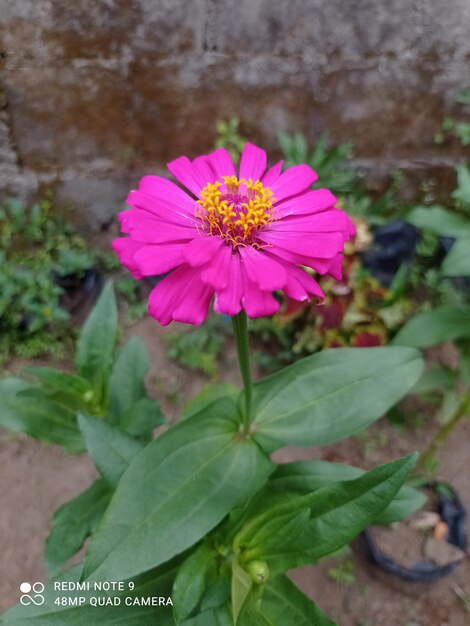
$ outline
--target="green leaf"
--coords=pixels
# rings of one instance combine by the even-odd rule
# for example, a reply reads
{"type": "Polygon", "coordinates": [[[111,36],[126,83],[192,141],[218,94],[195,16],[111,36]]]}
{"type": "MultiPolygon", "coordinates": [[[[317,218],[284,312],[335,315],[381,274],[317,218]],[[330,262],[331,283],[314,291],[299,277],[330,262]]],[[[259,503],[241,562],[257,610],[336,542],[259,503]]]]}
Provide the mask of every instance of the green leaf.
{"type": "Polygon", "coordinates": [[[93,538],[85,565],[84,575],[95,580],[122,580],[163,563],[193,545],[220,522],[227,513],[257,490],[266,479],[272,468],[271,463],[252,440],[240,438],[237,408],[230,400],[217,400],[200,414],[177,424],[147,446],[132,462],[122,477],[99,531],[93,538]]]}
{"type": "Polygon", "coordinates": [[[100,402],[104,398],[113,360],[113,356],[116,342],[118,325],[116,300],[112,283],[108,282],[101,294],[96,304],[81,330],[77,346],[77,366],[80,376],[90,381],[100,402]]]}
{"type": "MultiPolygon", "coordinates": [[[[323,487],[341,481],[352,480],[364,475],[365,471],[359,468],[340,463],[334,463],[318,460],[280,464],[265,488],[265,491],[272,494],[293,493],[306,494],[323,487]]],[[[371,523],[378,524],[387,524],[404,519],[419,509],[426,501],[426,496],[415,488],[404,485],[398,492],[390,503],[371,523]]]]}
{"type": "Polygon", "coordinates": [[[80,579],[81,564],[72,568],[57,578],[46,583],[43,595],[45,600],[41,607],[33,604],[26,606],[19,603],[2,616],[2,626],[90,626],[98,623],[104,626],[147,626],[152,623],[161,626],[174,626],[171,605],[152,606],[151,602],[152,598],[164,598],[165,602],[170,597],[175,568],[159,568],[135,579],[133,590],[126,582],[124,591],[98,591],[94,590],[66,591],[54,590],[54,582],[77,583],[80,579]],[[118,605],[93,606],[89,603],[92,596],[102,598],[117,598],[118,605]],[[62,598],[75,600],[81,597],[86,598],[83,606],[75,606],[55,604],[56,600],[62,598]],[[149,605],[132,605],[136,598],[150,598],[149,605]]]}
{"type": "Polygon", "coordinates": [[[113,493],[104,480],[100,479],[94,483],[85,491],[72,500],[61,506],[53,515],[51,531],[45,543],[45,567],[49,577],[55,576],[66,562],[80,550],[86,538],[94,531],[102,517],[113,493]]]}
{"type": "Polygon", "coordinates": [[[457,239],[443,261],[441,269],[443,275],[449,277],[453,277],[470,276],[470,237],[457,239]]]}
{"type": "Polygon", "coordinates": [[[393,344],[423,348],[428,347],[449,341],[465,338],[470,338],[470,315],[468,311],[450,307],[442,307],[433,310],[418,314],[406,323],[393,339],[393,344]]]}
{"type": "Polygon", "coordinates": [[[367,525],[371,524],[388,505],[405,481],[415,462],[417,455],[411,455],[404,458],[373,469],[356,479],[325,486],[305,496],[287,497],[285,502],[271,507],[245,524],[234,540],[234,549],[241,563],[248,563],[254,560],[266,562],[272,576],[317,560],[334,552],[357,536],[367,525]],[[307,508],[310,512],[310,519],[306,521],[302,530],[298,524],[294,529],[291,523],[307,508]]]}
{"type": "Polygon", "coordinates": [[[202,613],[203,612],[210,609],[218,608],[226,604],[230,601],[231,593],[231,567],[229,573],[228,564],[225,563],[219,570],[217,574],[218,577],[213,585],[209,586],[201,601],[200,608],[202,613]]]}
{"type": "Polygon", "coordinates": [[[41,394],[40,390],[23,380],[16,378],[7,378],[0,381],[0,396],[2,400],[2,406],[0,412],[0,425],[5,427],[15,432],[25,433],[34,438],[50,443],[58,444],[71,451],[82,451],[84,447],[83,440],[77,425],[75,413],[52,401],[46,396],[41,394]],[[23,395],[31,389],[35,390],[34,396],[23,395]]]}
{"type": "Polygon", "coordinates": [[[285,576],[279,576],[263,585],[254,587],[248,595],[235,626],[335,626],[333,622],[327,618],[313,601],[308,598],[285,576]]]}
{"type": "Polygon", "coordinates": [[[200,392],[191,398],[185,406],[182,413],[182,419],[185,419],[201,411],[205,407],[212,403],[216,399],[224,397],[228,397],[236,401],[236,400],[240,393],[240,389],[234,385],[227,383],[223,384],[208,384],[203,387],[200,392]]]}
{"type": "Polygon", "coordinates": [[[79,413],[78,421],[89,454],[103,478],[113,487],[117,486],[120,478],[132,460],[144,447],[144,443],[133,438],[116,427],[99,418],[79,413]]]}
{"type": "Polygon", "coordinates": [[[58,370],[54,368],[48,367],[28,366],[23,370],[27,373],[38,379],[43,385],[55,391],[70,393],[77,395],[85,402],[90,402],[93,395],[93,390],[89,382],[81,377],[58,370]]]}
{"type": "MultiPolygon", "coordinates": [[[[456,201],[459,206],[466,208],[470,208],[470,168],[463,164],[459,164],[456,166],[457,178],[457,188],[453,191],[451,195],[456,201]]],[[[460,123],[456,125],[456,133],[463,141],[464,145],[468,145],[470,136],[470,124],[466,123],[460,123]]]]}
{"type": "Polygon", "coordinates": [[[50,400],[55,402],[74,412],[79,411],[92,411],[97,410],[93,388],[89,382],[81,377],[58,370],[54,368],[30,366],[32,367],[26,367],[24,371],[35,377],[42,383],[40,387],[32,387],[21,394],[38,397],[46,395],[50,400]]]}
{"type": "Polygon", "coordinates": [[[141,397],[131,409],[120,418],[119,425],[121,429],[133,436],[138,437],[151,438],[153,429],[166,421],[157,402],[149,397],[141,397]]]}
{"type": "Polygon", "coordinates": [[[455,237],[470,236],[470,220],[466,219],[460,215],[447,210],[439,206],[431,206],[429,207],[415,207],[406,217],[406,221],[423,231],[439,236],[455,237]]]}
{"type": "Polygon", "coordinates": [[[150,364],[147,350],[143,341],[140,337],[134,337],[128,341],[120,351],[113,368],[109,382],[108,399],[108,412],[113,422],[121,425],[125,424],[126,430],[132,431],[132,434],[145,434],[164,421],[162,414],[156,401],[149,399],[145,383],[150,364]]]}
{"type": "Polygon", "coordinates": [[[243,604],[253,584],[251,579],[245,570],[241,568],[239,564],[234,560],[232,564],[232,573],[231,596],[232,609],[233,623],[236,623],[239,614],[243,604]]]}
{"type": "Polygon", "coordinates": [[[214,563],[214,550],[207,545],[203,543],[183,562],[179,569],[173,586],[172,597],[174,608],[174,616],[178,624],[189,616],[198,605],[203,596],[206,586],[208,572],[214,563]]]}
{"type": "Polygon", "coordinates": [[[454,387],[457,381],[457,373],[448,367],[437,365],[433,365],[429,370],[423,373],[411,391],[414,394],[424,394],[432,392],[441,391],[450,387],[454,387]]]}
{"type": "Polygon", "coordinates": [[[255,437],[265,449],[273,449],[286,445],[309,446],[325,444],[345,437],[364,428],[380,417],[410,389],[419,377],[422,369],[422,360],[418,352],[410,349],[385,347],[381,348],[346,348],[326,350],[303,359],[254,385],[253,411],[255,416],[254,425],[255,437]]]}
{"type": "Polygon", "coordinates": [[[228,606],[224,606],[204,611],[197,615],[195,617],[185,621],[181,626],[233,626],[233,621],[231,615],[230,609],[228,606]]]}

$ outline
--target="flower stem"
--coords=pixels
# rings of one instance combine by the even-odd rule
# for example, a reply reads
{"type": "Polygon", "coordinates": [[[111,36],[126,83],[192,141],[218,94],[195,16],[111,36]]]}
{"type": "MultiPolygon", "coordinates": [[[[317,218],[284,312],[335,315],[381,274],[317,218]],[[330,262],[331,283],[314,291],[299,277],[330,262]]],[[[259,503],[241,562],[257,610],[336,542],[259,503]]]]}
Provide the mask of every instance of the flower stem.
{"type": "Polygon", "coordinates": [[[245,397],[245,404],[243,418],[243,434],[248,435],[251,422],[252,396],[252,382],[249,358],[249,347],[247,325],[247,316],[244,310],[232,317],[232,321],[241,375],[244,387],[245,397]]]}
{"type": "Polygon", "coordinates": [[[424,452],[420,457],[414,471],[414,475],[424,472],[430,460],[434,458],[438,450],[447,439],[454,428],[460,420],[468,411],[470,404],[470,390],[467,390],[462,396],[455,410],[448,421],[442,426],[424,452]]]}

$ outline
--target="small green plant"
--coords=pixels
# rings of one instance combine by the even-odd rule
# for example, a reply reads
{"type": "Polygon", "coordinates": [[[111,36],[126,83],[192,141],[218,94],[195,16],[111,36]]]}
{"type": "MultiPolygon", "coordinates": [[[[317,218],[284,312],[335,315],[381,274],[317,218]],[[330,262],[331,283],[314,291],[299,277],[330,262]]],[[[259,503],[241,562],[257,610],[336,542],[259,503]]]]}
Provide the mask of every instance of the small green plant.
{"type": "Polygon", "coordinates": [[[217,136],[215,142],[215,148],[223,147],[226,148],[234,162],[237,163],[240,159],[241,153],[247,140],[241,136],[239,128],[240,120],[235,117],[228,120],[222,120],[217,122],[216,127],[217,136]]]}
{"type": "Polygon", "coordinates": [[[168,347],[167,356],[180,365],[196,371],[200,371],[211,379],[217,374],[219,361],[222,355],[227,338],[230,332],[230,326],[224,318],[218,315],[210,315],[206,325],[172,335],[167,338],[168,347]]]}
{"type": "MultiPolygon", "coordinates": [[[[466,121],[457,120],[452,117],[447,117],[443,120],[441,128],[435,135],[435,142],[439,144],[443,143],[448,135],[451,134],[457,138],[464,147],[470,145],[470,123],[466,121]]],[[[466,89],[461,91],[456,98],[456,102],[466,106],[470,105],[470,89],[466,89]]]]}
{"type": "Polygon", "coordinates": [[[81,547],[86,538],[95,528],[111,498],[114,486],[132,457],[140,451],[151,438],[153,429],[164,421],[158,403],[147,395],[145,380],[150,365],[145,345],[140,338],[134,337],[118,350],[116,346],[118,331],[117,308],[112,284],[108,283],[82,329],[77,343],[75,356],[76,372],[72,373],[49,367],[27,367],[24,372],[27,378],[5,378],[0,381],[0,394],[2,398],[0,425],[14,432],[23,432],[38,440],[59,445],[72,452],[88,451],[101,476],[90,488],[71,501],[65,504],[53,515],[51,532],[45,544],[45,564],[49,575],[54,575],[81,547]]]}
{"type": "Polygon", "coordinates": [[[346,585],[350,585],[354,583],[356,579],[354,571],[354,563],[349,555],[340,559],[338,563],[334,566],[328,570],[328,574],[331,579],[337,583],[346,585]]]}
{"type": "Polygon", "coordinates": [[[298,133],[291,135],[280,132],[277,137],[285,158],[285,167],[303,163],[310,165],[317,173],[319,177],[317,186],[326,187],[332,190],[335,194],[342,195],[356,193],[359,180],[357,170],[351,165],[350,161],[352,154],[352,144],[348,142],[334,147],[329,146],[327,133],[323,132],[318,138],[313,149],[310,148],[304,134],[298,133]]]}
{"type": "Polygon", "coordinates": [[[64,335],[69,314],[61,305],[62,288],[60,284],[61,278],[68,275],[80,276],[93,265],[94,257],[87,249],[84,241],[76,233],[72,226],[56,214],[51,199],[47,197],[27,208],[15,199],[6,199],[0,209],[0,262],[2,269],[0,276],[0,331],[2,338],[0,350],[1,358],[6,359],[11,354],[33,356],[42,352],[56,351],[57,344],[64,335]]]}
{"type": "Polygon", "coordinates": [[[304,135],[300,133],[293,134],[279,133],[278,140],[284,156],[286,166],[304,163],[308,163],[318,174],[318,179],[313,188],[328,187],[339,199],[339,203],[347,212],[356,217],[365,220],[369,225],[378,226],[383,224],[391,219],[399,217],[403,210],[397,199],[397,193],[402,182],[403,174],[399,171],[394,172],[391,177],[390,185],[384,194],[378,198],[374,198],[367,192],[360,173],[353,165],[351,161],[353,150],[352,144],[347,142],[334,146],[330,146],[327,133],[323,132],[316,141],[314,149],[310,147],[304,135]]]}

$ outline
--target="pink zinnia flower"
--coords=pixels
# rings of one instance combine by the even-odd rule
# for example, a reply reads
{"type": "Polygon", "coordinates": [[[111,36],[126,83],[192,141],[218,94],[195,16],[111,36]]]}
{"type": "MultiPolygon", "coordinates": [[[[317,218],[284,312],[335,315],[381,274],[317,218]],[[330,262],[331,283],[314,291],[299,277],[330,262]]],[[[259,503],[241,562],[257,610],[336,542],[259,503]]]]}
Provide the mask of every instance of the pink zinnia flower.
{"type": "Polygon", "coordinates": [[[344,243],[354,234],[354,226],[345,212],[335,207],[336,199],[328,189],[310,190],[311,185],[318,177],[308,165],[296,165],[281,173],[282,161],[266,171],[267,153],[249,142],[243,150],[238,175],[228,152],[223,148],[192,160],[182,156],[168,164],[169,171],[188,192],[163,177],[147,176],[141,180],[138,190],[132,191],[126,201],[133,209],[120,213],[121,230],[130,236],[114,240],[113,246],[120,259],[136,279],[171,272],[152,290],[149,301],[149,313],[165,326],[173,320],[194,324],[203,323],[213,296],[215,311],[232,316],[244,309],[250,318],[274,314],[280,306],[272,293],[280,289],[290,298],[301,301],[314,297],[323,298],[324,294],[316,281],[302,266],[340,279],[344,243]]]}

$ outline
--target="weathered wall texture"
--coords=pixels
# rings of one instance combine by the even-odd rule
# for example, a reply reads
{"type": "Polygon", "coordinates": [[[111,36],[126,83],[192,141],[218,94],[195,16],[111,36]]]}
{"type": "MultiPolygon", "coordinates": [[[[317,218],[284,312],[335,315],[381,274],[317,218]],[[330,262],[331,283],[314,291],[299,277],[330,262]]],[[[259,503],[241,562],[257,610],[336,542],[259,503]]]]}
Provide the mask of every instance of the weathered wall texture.
{"type": "Polygon", "coordinates": [[[33,191],[41,184],[55,184],[61,198],[70,198],[104,223],[124,199],[126,190],[142,173],[161,169],[165,161],[186,152],[191,156],[212,147],[215,119],[240,116],[244,133],[268,147],[274,147],[276,130],[303,130],[313,139],[320,130],[327,129],[334,141],[353,139],[357,160],[372,170],[388,170],[398,165],[430,172],[449,165],[456,156],[455,147],[437,148],[432,140],[444,114],[452,112],[454,95],[470,82],[470,0],[0,0],[3,90],[0,96],[0,187],[19,194],[33,191]]]}

